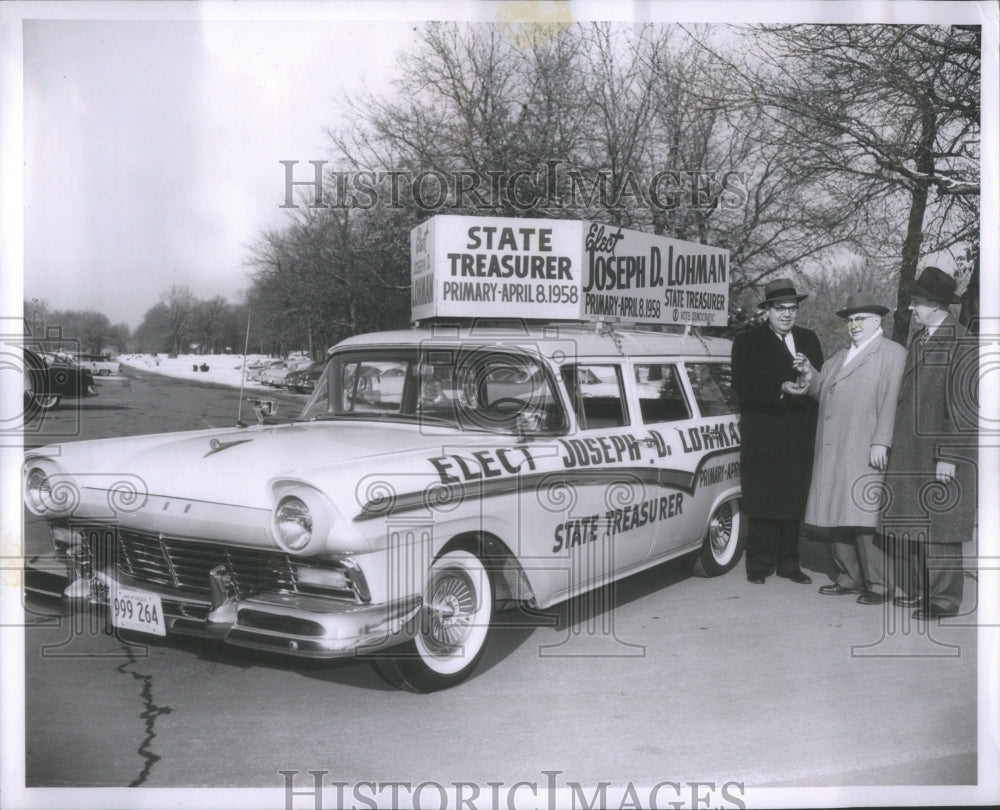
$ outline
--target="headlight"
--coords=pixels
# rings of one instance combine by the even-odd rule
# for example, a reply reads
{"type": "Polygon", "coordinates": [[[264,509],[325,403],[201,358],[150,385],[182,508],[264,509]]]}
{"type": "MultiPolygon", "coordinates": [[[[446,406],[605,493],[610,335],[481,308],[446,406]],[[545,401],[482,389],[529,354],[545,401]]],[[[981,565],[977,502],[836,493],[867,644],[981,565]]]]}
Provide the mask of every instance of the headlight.
{"type": "Polygon", "coordinates": [[[310,487],[297,483],[276,486],[274,493],[276,505],[271,515],[270,530],[276,545],[287,553],[299,556],[316,555],[327,551],[327,544],[332,528],[339,519],[336,509],[322,493],[310,487]]]}
{"type": "Polygon", "coordinates": [[[25,497],[28,508],[35,514],[41,514],[45,512],[51,502],[51,486],[47,475],[40,467],[34,467],[27,473],[25,487],[25,497]]]}
{"type": "Polygon", "coordinates": [[[313,520],[308,506],[299,498],[292,496],[287,496],[281,500],[274,514],[274,531],[276,540],[289,551],[300,551],[308,545],[313,535],[313,520]]]}
{"type": "Polygon", "coordinates": [[[24,471],[24,496],[25,504],[32,513],[48,518],[60,517],[72,513],[80,503],[79,489],[67,473],[58,468],[54,463],[47,461],[36,461],[24,471]]]}

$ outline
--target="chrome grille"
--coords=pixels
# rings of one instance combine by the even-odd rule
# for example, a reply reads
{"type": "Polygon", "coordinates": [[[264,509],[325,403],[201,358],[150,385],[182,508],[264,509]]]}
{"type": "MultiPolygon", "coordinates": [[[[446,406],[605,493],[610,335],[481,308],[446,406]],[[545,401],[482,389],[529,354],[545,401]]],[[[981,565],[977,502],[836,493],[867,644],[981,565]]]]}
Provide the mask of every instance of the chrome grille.
{"type": "Polygon", "coordinates": [[[264,590],[299,591],[289,555],[275,551],[234,547],[208,542],[198,542],[141,533],[122,529],[113,530],[103,527],[96,531],[83,531],[95,560],[114,565],[116,569],[138,581],[205,596],[209,595],[209,571],[222,564],[230,571],[240,598],[264,590]]]}

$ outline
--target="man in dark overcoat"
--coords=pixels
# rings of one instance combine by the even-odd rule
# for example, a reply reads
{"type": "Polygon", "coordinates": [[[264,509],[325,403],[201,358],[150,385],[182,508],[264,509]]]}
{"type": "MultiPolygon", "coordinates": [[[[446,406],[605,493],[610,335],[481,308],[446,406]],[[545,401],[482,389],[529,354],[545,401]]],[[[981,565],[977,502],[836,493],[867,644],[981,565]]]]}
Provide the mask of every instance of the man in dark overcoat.
{"type": "Polygon", "coordinates": [[[798,549],[800,526],[805,510],[812,468],[818,404],[809,398],[795,395],[805,391],[793,366],[797,354],[803,354],[818,371],[823,365],[821,345],[814,332],[795,326],[799,304],[807,295],[799,295],[790,279],[778,279],[766,284],[764,300],[757,306],[765,311],[766,322],[734,337],[732,352],[733,382],[740,404],[742,508],[748,519],[747,579],[761,585],[771,573],[805,585],[812,581],[800,568],[798,549]]]}
{"type": "Polygon", "coordinates": [[[928,620],[957,614],[962,600],[964,574],[962,558],[963,544],[972,540],[977,514],[977,427],[978,352],[976,342],[950,312],[949,305],[957,302],[954,279],[938,268],[928,266],[910,286],[912,316],[919,328],[910,341],[897,406],[893,437],[886,477],[886,497],[878,528],[897,559],[897,584],[906,594],[893,600],[898,606],[915,607],[914,619],[928,620]]]}

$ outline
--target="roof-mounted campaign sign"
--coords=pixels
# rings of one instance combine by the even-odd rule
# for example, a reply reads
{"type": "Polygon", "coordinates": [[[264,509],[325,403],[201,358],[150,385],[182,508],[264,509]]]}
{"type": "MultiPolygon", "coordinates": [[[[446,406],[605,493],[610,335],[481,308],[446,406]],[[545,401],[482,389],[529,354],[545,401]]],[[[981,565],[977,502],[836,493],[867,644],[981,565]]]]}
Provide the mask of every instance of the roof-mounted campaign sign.
{"type": "Polygon", "coordinates": [[[728,321],[729,253],[723,249],[590,221],[438,215],[411,230],[411,313],[414,321],[445,317],[476,318],[515,318],[725,326],[728,321]]]}

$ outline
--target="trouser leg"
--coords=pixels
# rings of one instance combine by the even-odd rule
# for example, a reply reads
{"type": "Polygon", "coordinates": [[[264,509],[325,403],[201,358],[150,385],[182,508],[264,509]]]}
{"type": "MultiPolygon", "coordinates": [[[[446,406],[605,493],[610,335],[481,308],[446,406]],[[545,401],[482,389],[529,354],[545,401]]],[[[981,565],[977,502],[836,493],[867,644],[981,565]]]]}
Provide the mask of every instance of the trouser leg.
{"type": "Polygon", "coordinates": [[[927,543],[925,561],[927,580],[927,603],[947,611],[958,612],[962,601],[964,582],[964,573],[962,559],[962,543],[927,543]]]}
{"type": "Polygon", "coordinates": [[[776,556],[777,564],[777,571],[780,575],[787,576],[800,571],[799,548],[800,522],[796,520],[788,521],[778,521],[776,556]]]}
{"type": "Polygon", "coordinates": [[[859,562],[859,556],[855,541],[855,535],[854,530],[842,527],[833,527],[831,531],[831,542],[832,559],[835,573],[834,582],[844,588],[866,590],[866,583],[859,562]]]}
{"type": "Polygon", "coordinates": [[[779,526],[775,521],[750,516],[749,520],[748,541],[746,559],[747,577],[766,577],[775,572],[775,561],[774,554],[779,526]]]}
{"type": "Polygon", "coordinates": [[[855,542],[860,569],[868,591],[892,596],[892,580],[888,570],[888,561],[882,549],[876,544],[873,531],[869,532],[857,532],[855,536],[855,542]]]}
{"type": "Polygon", "coordinates": [[[924,565],[924,544],[900,537],[897,533],[890,533],[883,537],[884,548],[891,558],[890,571],[895,587],[899,589],[904,597],[919,598],[927,593],[924,565]]]}

